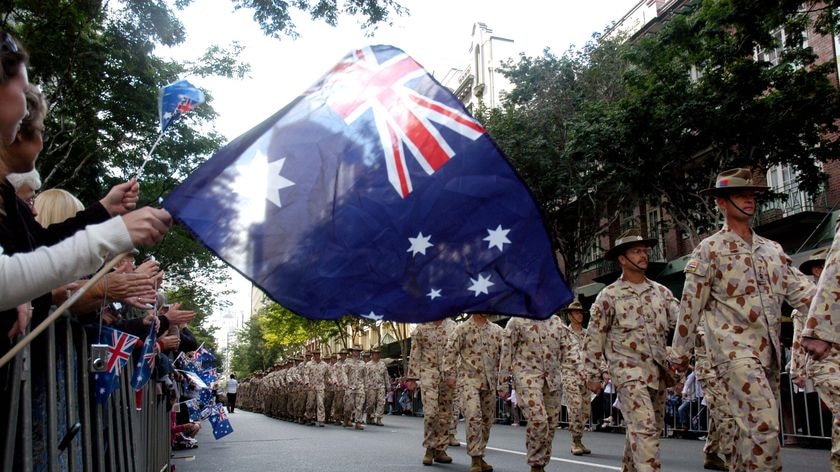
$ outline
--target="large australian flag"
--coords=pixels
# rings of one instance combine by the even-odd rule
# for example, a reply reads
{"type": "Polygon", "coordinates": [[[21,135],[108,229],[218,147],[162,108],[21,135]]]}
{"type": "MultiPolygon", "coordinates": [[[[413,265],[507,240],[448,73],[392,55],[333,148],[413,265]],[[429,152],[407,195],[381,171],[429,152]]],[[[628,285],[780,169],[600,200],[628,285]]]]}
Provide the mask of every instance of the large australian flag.
{"type": "Polygon", "coordinates": [[[485,130],[454,96],[403,51],[391,46],[374,46],[352,51],[315,84],[282,110],[224,147],[169,194],[163,205],[208,247],[284,307],[311,319],[332,319],[351,314],[377,320],[425,322],[464,312],[491,312],[545,318],[572,300],[573,296],[558,269],[550,240],[532,195],[485,130]]]}

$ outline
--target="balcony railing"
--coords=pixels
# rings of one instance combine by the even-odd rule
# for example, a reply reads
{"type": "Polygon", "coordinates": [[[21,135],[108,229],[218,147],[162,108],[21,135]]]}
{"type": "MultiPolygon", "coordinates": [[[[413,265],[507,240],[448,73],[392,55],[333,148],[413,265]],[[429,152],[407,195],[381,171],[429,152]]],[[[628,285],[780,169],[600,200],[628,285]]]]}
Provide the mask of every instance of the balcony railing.
{"type": "Polygon", "coordinates": [[[799,213],[809,211],[813,211],[824,212],[829,210],[828,200],[826,192],[820,192],[815,197],[800,189],[796,182],[792,182],[779,189],[773,189],[775,192],[784,194],[780,198],[766,201],[760,205],[757,215],[761,224],[765,224],[774,221],[799,213]]]}

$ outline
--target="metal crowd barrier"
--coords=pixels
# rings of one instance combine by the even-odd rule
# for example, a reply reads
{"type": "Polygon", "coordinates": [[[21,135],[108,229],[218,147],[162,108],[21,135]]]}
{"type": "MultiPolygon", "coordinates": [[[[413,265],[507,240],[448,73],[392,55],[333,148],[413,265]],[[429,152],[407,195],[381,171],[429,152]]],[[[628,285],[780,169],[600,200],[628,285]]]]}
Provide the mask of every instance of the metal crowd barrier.
{"type": "MultiPolygon", "coordinates": [[[[821,400],[818,393],[811,388],[801,390],[793,385],[789,375],[785,371],[781,378],[779,409],[783,445],[804,444],[827,447],[831,438],[832,414],[821,400]]],[[[709,410],[699,399],[693,402],[682,402],[666,406],[664,435],[669,436],[701,438],[708,434],[709,410]],[[681,419],[680,406],[684,404],[684,413],[681,419]]],[[[590,430],[623,431],[624,425],[620,409],[613,407],[617,394],[602,393],[592,399],[590,415],[587,426],[590,430]]],[[[522,414],[516,415],[510,402],[497,397],[496,410],[496,422],[502,424],[511,424],[518,418],[523,422],[528,420],[522,414]]],[[[559,421],[561,427],[568,427],[568,411],[563,405],[559,421]]]]}
{"type": "Polygon", "coordinates": [[[96,403],[92,387],[88,355],[90,341],[82,326],[63,316],[10,362],[11,380],[8,404],[0,406],[5,416],[5,443],[0,445],[2,471],[27,472],[33,471],[162,472],[169,469],[171,452],[169,416],[165,399],[157,395],[155,382],[149,382],[138,396],[130,385],[134,361],[130,361],[120,376],[120,386],[103,406],[96,403]]]}

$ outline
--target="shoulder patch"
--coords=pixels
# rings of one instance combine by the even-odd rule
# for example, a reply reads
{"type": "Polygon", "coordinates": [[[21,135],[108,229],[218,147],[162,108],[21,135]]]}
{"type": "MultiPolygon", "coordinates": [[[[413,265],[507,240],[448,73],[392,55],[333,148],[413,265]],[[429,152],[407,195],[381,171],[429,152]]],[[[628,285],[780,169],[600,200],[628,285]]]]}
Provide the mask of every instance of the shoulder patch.
{"type": "Polygon", "coordinates": [[[703,262],[698,259],[693,258],[689,260],[684,269],[684,273],[689,274],[694,274],[700,276],[705,276],[708,264],[703,262]]]}

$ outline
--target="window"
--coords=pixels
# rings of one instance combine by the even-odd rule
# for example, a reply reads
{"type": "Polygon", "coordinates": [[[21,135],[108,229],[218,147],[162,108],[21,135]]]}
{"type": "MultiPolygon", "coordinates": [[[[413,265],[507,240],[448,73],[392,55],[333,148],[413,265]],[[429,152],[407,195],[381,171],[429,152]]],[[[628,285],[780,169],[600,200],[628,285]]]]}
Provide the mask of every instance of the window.
{"type": "Polygon", "coordinates": [[[762,205],[762,210],[765,211],[776,209],[781,211],[781,216],[784,217],[804,211],[810,211],[814,209],[813,201],[807,193],[800,189],[797,180],[797,175],[794,169],[789,165],[774,165],[767,172],[766,176],[768,185],[773,192],[782,193],[787,194],[779,200],[768,201],[762,205]]]}
{"type": "Polygon", "coordinates": [[[662,212],[660,207],[650,205],[647,209],[647,236],[650,238],[656,238],[658,241],[656,245],[651,249],[650,261],[662,261],[666,260],[664,256],[665,255],[664,246],[664,234],[662,220],[662,212]]]}
{"type": "MultiPolygon", "coordinates": [[[[755,59],[757,60],[769,62],[773,66],[779,65],[780,58],[783,48],[788,47],[788,38],[785,32],[784,28],[779,28],[772,32],[772,34],[776,43],[775,47],[771,49],[757,50],[756,52],[755,59]]],[[[806,37],[803,41],[802,47],[808,47],[807,32],[806,37]]]]}

